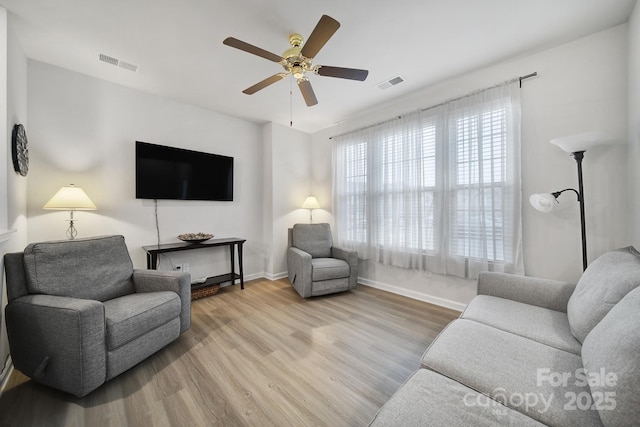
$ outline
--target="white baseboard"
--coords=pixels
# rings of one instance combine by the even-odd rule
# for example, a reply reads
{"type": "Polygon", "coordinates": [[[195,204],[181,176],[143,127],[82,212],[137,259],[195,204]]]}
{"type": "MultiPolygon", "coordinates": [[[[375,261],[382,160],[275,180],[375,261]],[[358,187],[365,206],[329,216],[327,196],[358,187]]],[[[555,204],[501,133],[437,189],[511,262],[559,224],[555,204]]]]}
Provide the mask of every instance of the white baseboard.
{"type": "Polygon", "coordinates": [[[462,312],[466,308],[466,304],[442,298],[392,285],[370,280],[364,278],[358,277],[358,283],[375,288],[414,299],[462,312]]]}
{"type": "MultiPolygon", "coordinates": [[[[466,304],[439,297],[434,296],[420,292],[410,290],[396,286],[371,280],[360,277],[358,277],[358,283],[375,288],[417,300],[429,303],[462,312],[466,308],[466,304]]],[[[248,280],[263,278],[270,280],[277,280],[288,277],[288,272],[284,272],[273,274],[263,272],[251,275],[249,279],[245,275],[245,280],[248,280]]]]}
{"type": "Polygon", "coordinates": [[[273,274],[272,274],[264,272],[259,272],[261,273],[245,274],[244,276],[244,280],[245,282],[258,279],[265,279],[273,281],[288,277],[288,272],[285,272],[273,274]]]}
{"type": "Polygon", "coordinates": [[[0,379],[0,399],[4,391],[9,378],[14,368],[13,367],[12,360],[10,354],[9,354],[6,360],[1,372],[3,373],[2,377],[0,379]]]}
{"type": "Polygon", "coordinates": [[[267,273],[263,273],[262,277],[272,281],[277,280],[288,277],[288,272],[281,272],[279,273],[273,274],[267,273]]]}
{"type": "Polygon", "coordinates": [[[244,275],[244,279],[245,283],[247,281],[259,279],[266,277],[264,273],[254,273],[252,274],[246,274],[244,275]]]}

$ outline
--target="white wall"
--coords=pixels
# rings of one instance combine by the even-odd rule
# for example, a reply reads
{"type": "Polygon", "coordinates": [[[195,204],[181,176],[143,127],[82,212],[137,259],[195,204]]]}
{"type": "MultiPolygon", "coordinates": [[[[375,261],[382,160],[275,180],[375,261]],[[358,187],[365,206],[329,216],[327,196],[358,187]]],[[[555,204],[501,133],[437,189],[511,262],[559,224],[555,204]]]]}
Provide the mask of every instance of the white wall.
{"type": "Polygon", "coordinates": [[[332,153],[328,144],[324,141],[319,141],[316,136],[312,136],[310,144],[311,166],[311,193],[315,195],[322,208],[313,211],[314,222],[328,222],[333,228],[333,217],[331,213],[332,197],[332,153]]]}
{"type": "MultiPolygon", "coordinates": [[[[98,207],[96,212],[76,212],[78,237],[109,234],[124,234],[135,267],[143,269],[146,265],[142,246],[157,243],[153,201],[135,199],[135,179],[134,144],[136,140],[185,148],[234,157],[234,202],[179,201],[163,200],[157,201],[161,243],[177,242],[177,234],[188,232],[209,232],[218,237],[239,237],[248,239],[244,249],[244,264],[245,278],[261,277],[263,272],[262,173],[262,136],[260,126],[249,122],[190,105],[155,96],[32,60],[28,64],[28,106],[31,161],[28,198],[28,240],[33,241],[65,239],[67,211],[42,211],[42,206],[60,187],[72,183],[84,189],[98,207]]],[[[171,263],[189,261],[193,278],[228,272],[228,250],[211,249],[206,251],[183,252],[160,258],[160,269],[171,269],[171,263]]]]}
{"type": "MultiPolygon", "coordinates": [[[[318,164],[315,176],[325,177],[331,170],[329,137],[378,122],[403,113],[430,106],[515,77],[537,72],[539,77],[522,82],[522,118],[523,246],[525,267],[527,275],[575,281],[582,272],[580,229],[578,203],[568,194],[562,194],[560,209],[546,215],[537,212],[527,203],[530,193],[557,191],[569,187],[577,187],[576,163],[572,158],[548,142],[554,138],[592,130],[612,131],[626,141],[627,110],[627,25],[622,25],[551,49],[521,57],[442,82],[406,98],[363,112],[335,127],[312,135],[314,151],[324,150],[324,155],[314,155],[324,161],[324,168],[318,164]]],[[[587,152],[583,163],[585,188],[587,239],[590,261],[607,250],[629,244],[628,227],[626,145],[607,148],[595,148],[587,152]]],[[[361,262],[360,276],[372,284],[423,299],[460,307],[476,294],[475,282],[393,268],[370,262],[361,262]]],[[[314,185],[327,192],[331,185],[321,177],[314,185]]]]}
{"type": "MultiPolygon", "coordinates": [[[[23,124],[29,137],[29,126],[27,118],[27,60],[13,27],[11,14],[9,20],[8,44],[7,91],[7,137],[9,142],[14,124],[23,124]]],[[[7,247],[13,251],[22,250],[27,243],[27,188],[29,176],[24,177],[13,171],[10,146],[7,151],[7,212],[8,228],[16,231],[7,247]]]]}
{"type": "Polygon", "coordinates": [[[287,229],[299,222],[309,222],[308,210],[299,209],[306,196],[311,193],[311,177],[312,173],[311,164],[310,136],[297,130],[274,123],[269,123],[263,127],[265,150],[270,154],[264,158],[266,163],[264,178],[265,194],[271,195],[265,201],[264,217],[265,225],[265,247],[266,261],[265,276],[271,279],[285,277],[287,272],[286,256],[287,240],[287,229]]]}
{"type": "MultiPolygon", "coordinates": [[[[0,142],[0,157],[5,156],[0,167],[0,174],[5,180],[0,185],[3,190],[0,205],[5,216],[0,224],[0,228],[5,228],[16,230],[8,241],[0,245],[0,255],[5,252],[14,252],[22,250],[27,243],[26,206],[27,178],[21,176],[13,171],[10,142],[13,125],[21,122],[28,131],[27,114],[27,61],[13,29],[11,14],[8,18],[8,31],[2,31],[2,36],[6,35],[6,43],[1,43],[6,49],[6,62],[0,68],[3,72],[6,70],[6,98],[6,124],[3,124],[2,138],[0,142]]],[[[0,368],[1,370],[9,352],[9,348],[4,325],[4,308],[6,304],[6,288],[3,281],[0,309],[0,368]]],[[[0,13],[4,22],[5,10],[0,8],[0,13]]],[[[2,260],[0,256],[0,271],[3,270],[2,260]]]]}
{"type": "Polygon", "coordinates": [[[628,24],[629,28],[629,39],[628,100],[628,122],[629,154],[628,158],[630,210],[629,217],[631,242],[635,248],[640,249],[640,214],[640,90],[640,3],[637,2],[628,24]]]}
{"type": "MultiPolygon", "coordinates": [[[[7,115],[7,72],[8,28],[8,15],[6,9],[0,7],[0,146],[3,148],[0,151],[0,188],[7,188],[8,184],[8,172],[10,169],[9,164],[11,161],[10,135],[7,130],[8,128],[6,119],[7,115]]],[[[0,229],[7,229],[8,222],[7,211],[7,195],[4,191],[0,196],[0,229]]]]}
{"type": "Polygon", "coordinates": [[[274,228],[273,225],[273,182],[272,176],[273,172],[273,139],[272,124],[268,123],[262,126],[263,156],[263,204],[262,208],[263,216],[264,270],[268,277],[275,277],[273,247],[274,228]]]}

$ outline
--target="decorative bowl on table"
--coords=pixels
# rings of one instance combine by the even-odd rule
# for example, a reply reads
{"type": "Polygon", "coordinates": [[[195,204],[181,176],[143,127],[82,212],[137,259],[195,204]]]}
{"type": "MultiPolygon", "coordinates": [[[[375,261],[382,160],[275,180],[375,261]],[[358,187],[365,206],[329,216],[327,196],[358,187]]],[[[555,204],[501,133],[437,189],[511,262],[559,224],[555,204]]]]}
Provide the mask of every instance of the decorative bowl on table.
{"type": "Polygon", "coordinates": [[[198,232],[200,233],[187,233],[181,234],[176,237],[181,240],[190,243],[198,243],[203,242],[212,238],[213,234],[198,232]]]}

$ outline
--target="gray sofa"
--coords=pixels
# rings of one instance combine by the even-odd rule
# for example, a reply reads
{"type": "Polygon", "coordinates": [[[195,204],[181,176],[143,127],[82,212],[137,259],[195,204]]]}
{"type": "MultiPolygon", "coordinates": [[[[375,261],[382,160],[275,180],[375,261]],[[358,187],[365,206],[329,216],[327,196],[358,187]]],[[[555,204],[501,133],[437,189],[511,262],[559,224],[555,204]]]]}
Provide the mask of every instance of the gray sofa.
{"type": "Polygon", "coordinates": [[[640,425],[640,255],[632,246],[602,255],[589,266],[576,285],[562,282],[496,273],[482,273],[478,280],[478,293],[458,319],[449,324],[432,343],[423,355],[420,367],[379,411],[371,422],[372,426],[480,426],[502,425],[525,426],[623,426],[640,425]]]}
{"type": "Polygon", "coordinates": [[[304,298],[351,290],[357,286],[357,271],[358,263],[357,252],[334,246],[329,224],[324,223],[316,224],[296,224],[288,230],[287,264],[289,281],[298,293],[304,298]]]}
{"type": "Polygon", "coordinates": [[[6,310],[6,323],[13,366],[36,381],[80,397],[135,365],[171,342],[190,327],[190,274],[134,269],[122,235],[29,244],[23,252],[6,254],[4,258],[8,299],[6,310]]]}

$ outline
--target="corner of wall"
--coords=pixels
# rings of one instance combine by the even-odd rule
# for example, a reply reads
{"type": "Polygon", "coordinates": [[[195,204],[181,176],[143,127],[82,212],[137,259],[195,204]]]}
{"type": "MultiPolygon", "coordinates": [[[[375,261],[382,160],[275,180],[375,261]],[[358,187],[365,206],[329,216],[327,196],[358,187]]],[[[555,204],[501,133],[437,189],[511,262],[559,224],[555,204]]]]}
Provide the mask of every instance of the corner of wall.
{"type": "Polygon", "coordinates": [[[629,52],[628,69],[628,152],[629,204],[629,227],[631,244],[640,249],[640,225],[637,220],[640,215],[640,172],[637,167],[640,156],[640,82],[638,78],[640,74],[640,3],[636,3],[628,23],[628,48],[629,52]]]}
{"type": "MultiPolygon", "coordinates": [[[[4,159],[0,168],[0,174],[4,177],[0,181],[1,195],[0,206],[2,210],[0,214],[0,228],[6,228],[16,230],[8,241],[1,243],[2,253],[20,251],[27,245],[26,205],[27,179],[13,172],[11,168],[11,153],[10,144],[13,125],[17,123],[26,124],[27,114],[27,59],[12,28],[12,21],[5,8],[0,8],[2,47],[1,61],[4,74],[2,78],[7,91],[1,101],[4,119],[1,126],[3,138],[0,145],[2,152],[0,158],[4,159]]],[[[0,277],[0,351],[0,388],[11,371],[11,362],[8,341],[6,332],[4,315],[6,303],[6,295],[4,283],[0,277]]],[[[4,269],[0,257],[0,272],[4,269]]]]}

